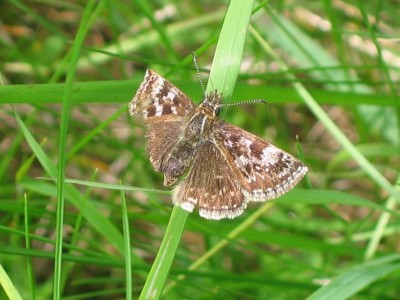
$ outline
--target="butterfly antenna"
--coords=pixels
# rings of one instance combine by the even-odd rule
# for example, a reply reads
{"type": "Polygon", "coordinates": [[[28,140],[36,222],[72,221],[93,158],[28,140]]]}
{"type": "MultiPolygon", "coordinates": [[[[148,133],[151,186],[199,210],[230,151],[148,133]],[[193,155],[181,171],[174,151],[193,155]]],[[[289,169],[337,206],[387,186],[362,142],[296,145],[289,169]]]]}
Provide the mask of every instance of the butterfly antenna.
{"type": "Polygon", "coordinates": [[[233,103],[220,104],[219,107],[230,106],[234,106],[247,104],[252,103],[263,103],[269,106],[269,104],[266,100],[262,99],[255,99],[251,100],[245,101],[233,103]]]}
{"type": "Polygon", "coordinates": [[[205,89],[200,72],[198,65],[197,57],[195,53],[196,52],[191,52],[193,57],[194,64],[196,69],[197,75],[199,81],[203,91],[203,95],[207,94],[206,93],[205,89]]]}

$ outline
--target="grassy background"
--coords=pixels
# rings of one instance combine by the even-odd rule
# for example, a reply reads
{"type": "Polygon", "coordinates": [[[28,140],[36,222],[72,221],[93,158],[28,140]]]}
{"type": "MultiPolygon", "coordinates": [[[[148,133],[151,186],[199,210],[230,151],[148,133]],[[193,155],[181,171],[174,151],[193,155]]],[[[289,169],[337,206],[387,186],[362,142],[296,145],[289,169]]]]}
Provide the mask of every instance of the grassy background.
{"type": "MultiPolygon", "coordinates": [[[[255,104],[226,109],[221,115],[225,120],[256,134],[294,154],[300,152],[310,170],[306,179],[293,191],[272,203],[252,205],[236,220],[210,221],[202,219],[195,212],[179,225],[169,223],[172,209],[169,193],[162,185],[162,176],[153,171],[146,155],[143,121],[128,116],[127,106],[142,79],[146,68],[152,68],[170,80],[198,103],[203,95],[189,52],[196,51],[204,78],[208,78],[228,4],[224,1],[109,1],[37,2],[11,0],[0,4],[1,79],[0,94],[0,281],[5,291],[0,298],[54,299],[105,299],[138,298],[145,284],[157,278],[150,270],[168,226],[183,231],[182,241],[178,233],[172,238],[178,247],[168,253],[173,260],[170,272],[165,264],[166,281],[157,282],[157,289],[164,289],[164,299],[396,299],[400,293],[399,216],[395,204],[400,201],[398,171],[400,167],[398,82],[399,78],[399,9],[394,1],[357,2],[349,1],[270,1],[258,8],[256,2],[247,35],[237,84],[226,102],[263,98],[271,104],[268,108],[255,104]]],[[[223,41],[227,55],[241,50],[228,45],[238,37],[232,26],[231,38],[223,41]]],[[[174,210],[171,220],[186,218],[174,210]]]]}

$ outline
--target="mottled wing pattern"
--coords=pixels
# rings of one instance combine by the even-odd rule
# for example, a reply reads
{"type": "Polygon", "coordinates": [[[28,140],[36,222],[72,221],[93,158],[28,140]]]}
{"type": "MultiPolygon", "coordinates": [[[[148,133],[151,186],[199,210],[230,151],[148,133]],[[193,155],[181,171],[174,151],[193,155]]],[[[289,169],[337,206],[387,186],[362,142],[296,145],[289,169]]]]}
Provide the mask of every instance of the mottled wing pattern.
{"type": "Polygon", "coordinates": [[[147,70],[144,79],[129,106],[129,111],[131,115],[138,113],[142,114],[148,128],[147,132],[148,144],[147,148],[150,160],[155,170],[160,172],[163,160],[170,152],[177,141],[182,125],[182,118],[195,108],[193,102],[176,87],[152,70],[147,70]]]}
{"type": "Polygon", "coordinates": [[[169,185],[174,183],[184,172],[187,167],[191,166],[190,171],[173,191],[173,203],[190,212],[198,205],[200,216],[209,219],[234,218],[243,212],[249,201],[261,201],[279,197],[296,185],[307,172],[307,168],[299,160],[282,150],[239,128],[216,119],[216,113],[220,106],[221,96],[216,93],[208,95],[196,111],[192,101],[177,88],[153,71],[148,70],[143,81],[129,106],[130,114],[142,113],[147,127],[148,149],[150,160],[156,171],[164,172],[164,184],[169,185]]]}
{"type": "Polygon", "coordinates": [[[148,140],[147,150],[149,155],[149,159],[152,164],[154,168],[157,172],[162,172],[164,171],[162,167],[165,160],[169,155],[171,153],[172,149],[177,142],[177,137],[179,136],[181,128],[181,121],[170,121],[166,123],[153,123],[148,126],[146,136],[148,140]]]}
{"type": "Polygon", "coordinates": [[[232,173],[231,168],[226,162],[221,152],[217,149],[215,145],[209,141],[205,141],[198,151],[194,160],[192,167],[187,176],[174,190],[172,199],[175,204],[190,212],[192,212],[197,203],[199,207],[199,215],[205,218],[218,220],[225,218],[234,218],[242,213],[246,207],[246,202],[242,193],[238,173],[232,173]]]}
{"type": "Polygon", "coordinates": [[[174,121],[179,121],[182,117],[195,108],[193,102],[175,86],[153,71],[149,69],[146,72],[144,79],[135,96],[129,105],[129,111],[131,115],[141,112],[145,120],[146,124],[150,124],[159,122],[174,121]]]}
{"type": "Polygon", "coordinates": [[[235,126],[219,121],[214,137],[216,145],[225,159],[218,164],[220,165],[225,164],[229,165],[230,171],[228,176],[235,174],[241,186],[241,190],[247,201],[262,201],[279,197],[295,186],[303,177],[307,171],[307,167],[300,161],[291,155],[269,143],[264,141],[256,136],[235,126]]]}

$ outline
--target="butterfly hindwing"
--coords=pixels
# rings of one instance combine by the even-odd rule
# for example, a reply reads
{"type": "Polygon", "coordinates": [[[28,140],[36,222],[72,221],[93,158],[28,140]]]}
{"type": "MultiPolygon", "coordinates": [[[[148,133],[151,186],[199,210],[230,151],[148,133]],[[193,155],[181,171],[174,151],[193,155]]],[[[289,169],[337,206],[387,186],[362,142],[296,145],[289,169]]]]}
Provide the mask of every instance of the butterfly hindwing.
{"type": "Polygon", "coordinates": [[[173,196],[173,203],[191,212],[198,203],[200,216],[209,219],[233,218],[241,214],[246,207],[246,203],[242,194],[239,180],[236,176],[236,174],[232,174],[230,167],[225,161],[221,153],[212,142],[205,142],[198,151],[191,168],[186,178],[174,189],[173,196]]]}

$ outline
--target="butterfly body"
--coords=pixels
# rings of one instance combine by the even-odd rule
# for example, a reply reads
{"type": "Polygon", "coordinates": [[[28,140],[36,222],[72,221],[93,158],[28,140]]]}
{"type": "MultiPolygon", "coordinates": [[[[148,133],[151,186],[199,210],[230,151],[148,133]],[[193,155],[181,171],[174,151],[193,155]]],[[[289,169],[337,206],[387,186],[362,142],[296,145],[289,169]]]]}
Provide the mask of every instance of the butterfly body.
{"type": "Polygon", "coordinates": [[[190,212],[198,204],[200,216],[211,219],[234,218],[242,213],[250,201],[262,201],[278,197],[292,188],[307,173],[307,168],[298,160],[289,154],[252,134],[218,119],[222,96],[215,91],[206,96],[200,105],[196,108],[191,100],[173,85],[152,70],[148,70],[143,81],[129,107],[130,114],[142,113],[147,127],[148,151],[152,165],[156,171],[164,173],[164,186],[175,184],[180,177],[184,177],[175,188],[173,194],[173,203],[190,212]]]}

